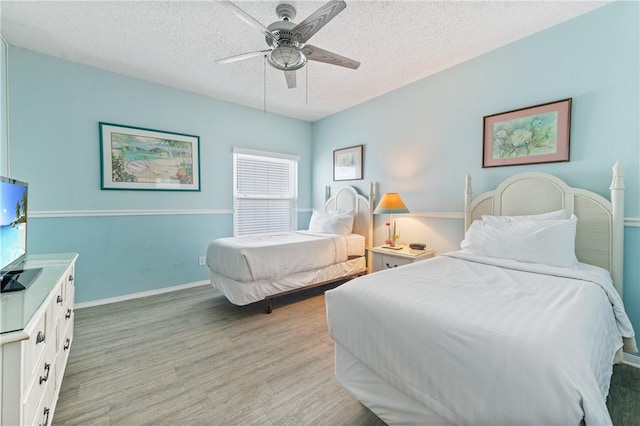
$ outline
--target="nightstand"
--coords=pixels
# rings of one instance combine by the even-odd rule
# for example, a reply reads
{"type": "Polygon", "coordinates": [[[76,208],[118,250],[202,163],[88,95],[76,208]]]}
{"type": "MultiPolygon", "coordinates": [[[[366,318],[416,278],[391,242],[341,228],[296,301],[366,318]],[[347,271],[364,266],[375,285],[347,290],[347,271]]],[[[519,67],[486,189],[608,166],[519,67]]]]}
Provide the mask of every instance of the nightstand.
{"type": "Polygon", "coordinates": [[[375,247],[370,249],[373,257],[373,272],[375,272],[408,264],[434,257],[436,253],[434,249],[416,250],[412,249],[407,246],[403,245],[401,249],[397,250],[386,248],[382,246],[375,247]]]}

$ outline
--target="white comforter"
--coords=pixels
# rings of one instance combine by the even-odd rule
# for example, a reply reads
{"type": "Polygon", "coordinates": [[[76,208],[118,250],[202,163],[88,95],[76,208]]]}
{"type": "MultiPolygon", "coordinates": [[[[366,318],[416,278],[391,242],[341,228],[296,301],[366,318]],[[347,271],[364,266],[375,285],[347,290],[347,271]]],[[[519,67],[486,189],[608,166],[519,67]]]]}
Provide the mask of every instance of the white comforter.
{"type": "Polygon", "coordinates": [[[614,355],[627,336],[628,350],[635,350],[633,330],[606,270],[582,264],[574,270],[506,261],[491,266],[491,258],[453,253],[391,270],[383,271],[354,280],[326,293],[326,300],[329,331],[334,340],[390,384],[453,424],[578,424],[584,419],[589,426],[611,423],[605,402],[608,391],[614,355]]]}
{"type": "Polygon", "coordinates": [[[282,234],[225,238],[217,239],[211,242],[207,251],[207,264],[212,271],[237,281],[244,282],[279,279],[293,273],[317,269],[337,263],[346,261],[348,257],[348,247],[347,240],[344,236],[331,234],[318,234],[301,231],[282,234]]]}

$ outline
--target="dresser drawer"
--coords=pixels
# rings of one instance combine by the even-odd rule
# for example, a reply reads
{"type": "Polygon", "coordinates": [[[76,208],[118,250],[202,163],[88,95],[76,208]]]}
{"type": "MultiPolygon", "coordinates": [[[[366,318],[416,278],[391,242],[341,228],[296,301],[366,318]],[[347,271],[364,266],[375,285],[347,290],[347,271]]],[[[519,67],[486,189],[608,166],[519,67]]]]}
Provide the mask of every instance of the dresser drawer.
{"type": "Polygon", "coordinates": [[[74,286],[75,265],[70,265],[68,269],[66,270],[65,275],[65,287],[67,291],[71,288],[75,287],[74,286]]]}
{"type": "Polygon", "coordinates": [[[58,325],[58,340],[56,364],[57,380],[59,384],[62,380],[62,376],[64,372],[70,349],[73,338],[74,324],[74,319],[73,302],[74,293],[73,288],[68,299],[70,303],[67,305],[65,313],[59,320],[58,325]]]}
{"type": "MultiPolygon", "coordinates": [[[[50,424],[54,415],[51,411],[55,390],[55,385],[54,380],[51,380],[46,383],[39,399],[35,394],[30,396],[24,404],[24,408],[23,425],[40,425],[45,426],[50,424]]],[[[52,379],[55,375],[55,372],[51,371],[52,379]]]]}
{"type": "Polygon", "coordinates": [[[29,332],[29,339],[24,341],[23,364],[24,367],[23,371],[24,375],[23,381],[26,391],[26,387],[31,381],[26,379],[33,377],[37,372],[40,367],[39,363],[51,340],[54,348],[56,341],[55,328],[51,324],[51,304],[36,322],[33,327],[29,332]]]}
{"type": "Polygon", "coordinates": [[[70,323],[66,328],[65,334],[61,336],[61,341],[58,347],[58,351],[56,359],[56,383],[60,386],[66,366],[67,361],[69,356],[71,346],[73,339],[73,323],[70,323]]]}
{"type": "Polygon", "coordinates": [[[41,359],[36,362],[36,368],[30,384],[24,395],[24,415],[23,413],[24,424],[32,424],[37,416],[38,407],[45,401],[50,407],[53,394],[52,392],[47,393],[50,389],[54,389],[56,385],[56,358],[55,345],[49,342],[41,359]]]}
{"type": "Polygon", "coordinates": [[[64,281],[54,288],[54,294],[53,299],[51,303],[51,316],[52,326],[55,327],[55,323],[58,319],[62,315],[63,309],[66,303],[66,287],[64,281]]]}
{"type": "Polygon", "coordinates": [[[72,286],[67,293],[65,300],[65,303],[63,307],[63,311],[58,319],[57,334],[57,340],[58,350],[62,348],[63,337],[67,332],[69,325],[73,324],[74,314],[74,298],[75,292],[72,286]]]}

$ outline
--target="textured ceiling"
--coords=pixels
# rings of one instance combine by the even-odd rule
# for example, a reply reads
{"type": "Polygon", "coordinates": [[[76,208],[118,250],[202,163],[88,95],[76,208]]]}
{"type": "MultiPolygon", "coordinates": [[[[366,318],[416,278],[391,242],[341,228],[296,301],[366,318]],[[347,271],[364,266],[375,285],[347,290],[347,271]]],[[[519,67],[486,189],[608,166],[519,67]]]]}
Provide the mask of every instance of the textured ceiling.
{"type": "MultiPolygon", "coordinates": [[[[308,43],[362,62],[360,69],[354,70],[312,61],[297,73],[298,88],[288,89],[282,72],[267,66],[266,71],[261,57],[225,64],[215,64],[216,59],[266,48],[265,37],[215,1],[1,1],[0,31],[9,44],[50,55],[259,109],[265,108],[265,91],[267,111],[308,121],[315,121],[390,91],[604,5],[607,1],[379,1],[347,0],[347,8],[311,38],[308,43]]],[[[277,19],[275,8],[279,1],[236,1],[237,5],[266,26],[277,19]]],[[[296,22],[300,22],[326,2],[320,1],[290,1],[297,9],[296,22]]]]}

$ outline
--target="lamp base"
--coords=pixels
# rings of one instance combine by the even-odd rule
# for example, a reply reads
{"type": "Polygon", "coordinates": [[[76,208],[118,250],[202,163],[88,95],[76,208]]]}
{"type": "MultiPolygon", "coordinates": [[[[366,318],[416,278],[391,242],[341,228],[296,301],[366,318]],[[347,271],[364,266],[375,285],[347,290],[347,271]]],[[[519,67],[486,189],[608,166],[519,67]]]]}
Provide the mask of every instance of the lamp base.
{"type": "Polygon", "coordinates": [[[393,246],[387,245],[382,245],[381,247],[386,249],[395,250],[401,250],[402,248],[401,246],[397,245],[393,246]]]}

